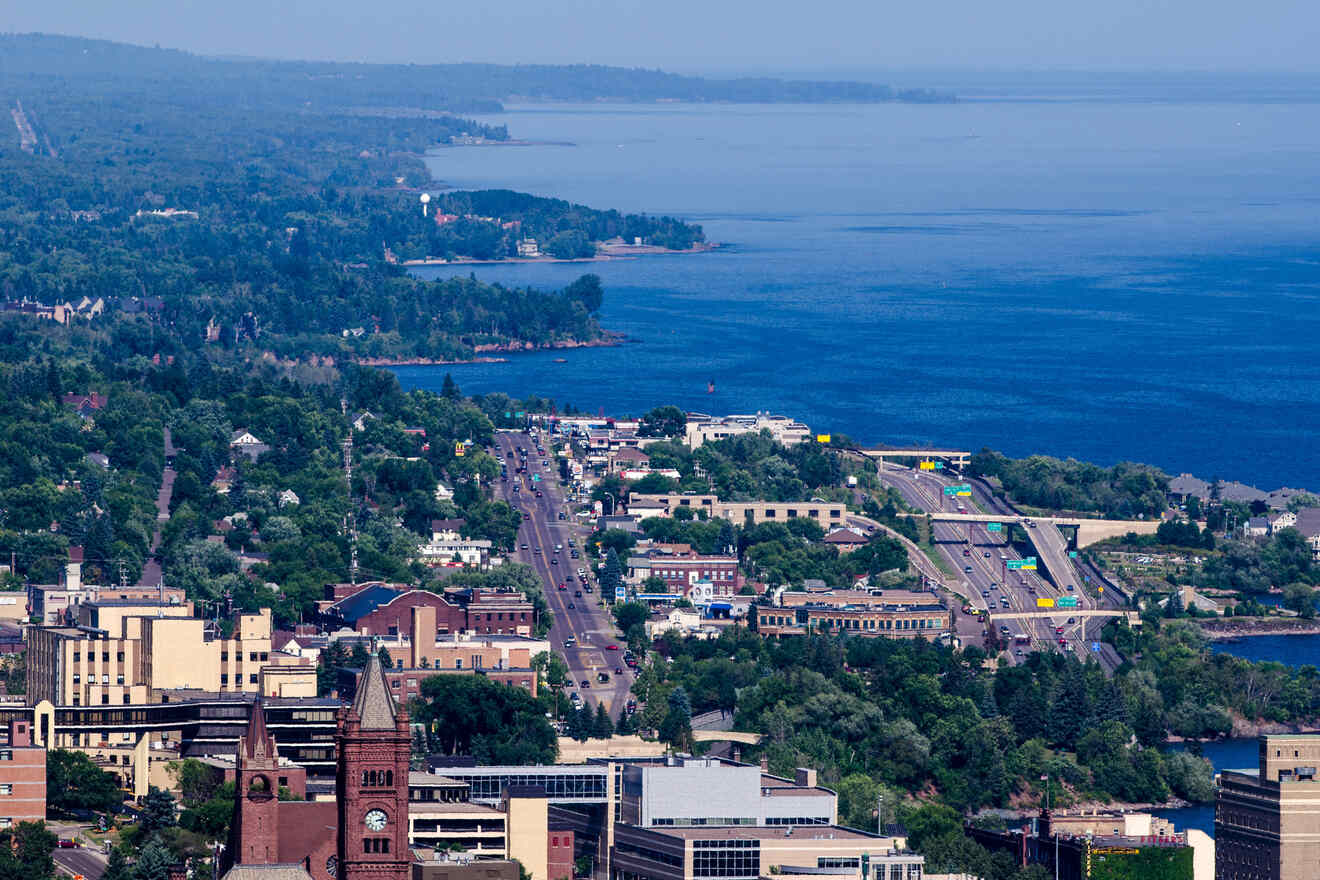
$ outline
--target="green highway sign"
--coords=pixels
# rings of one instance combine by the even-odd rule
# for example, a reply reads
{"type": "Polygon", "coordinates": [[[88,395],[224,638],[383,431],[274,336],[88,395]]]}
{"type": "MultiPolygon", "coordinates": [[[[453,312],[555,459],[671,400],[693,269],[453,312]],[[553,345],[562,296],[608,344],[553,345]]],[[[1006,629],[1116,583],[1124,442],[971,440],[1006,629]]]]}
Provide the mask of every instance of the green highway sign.
{"type": "Polygon", "coordinates": [[[961,484],[959,485],[953,485],[944,487],[944,494],[951,496],[971,496],[971,487],[967,484],[961,484]]]}
{"type": "Polygon", "coordinates": [[[1008,560],[1006,564],[1007,570],[1016,571],[1022,569],[1023,565],[1022,560],[1008,560]]]}
{"type": "Polygon", "coordinates": [[[938,461],[934,463],[935,470],[941,470],[945,468],[945,463],[938,461]]]}
{"type": "Polygon", "coordinates": [[[986,524],[986,530],[989,532],[1002,532],[1003,527],[1001,523],[995,522],[991,522],[986,524]]]}
{"type": "Polygon", "coordinates": [[[1077,551],[1069,551],[1069,558],[1077,558],[1077,551]]]}

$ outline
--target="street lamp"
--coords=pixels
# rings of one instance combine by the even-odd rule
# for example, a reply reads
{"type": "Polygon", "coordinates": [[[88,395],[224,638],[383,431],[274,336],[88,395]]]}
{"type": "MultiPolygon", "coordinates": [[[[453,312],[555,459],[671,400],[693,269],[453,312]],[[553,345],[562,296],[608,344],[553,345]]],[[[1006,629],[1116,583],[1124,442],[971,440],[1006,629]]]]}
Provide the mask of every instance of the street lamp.
{"type": "Polygon", "coordinates": [[[609,497],[611,501],[610,515],[613,515],[615,511],[617,506],[617,502],[614,495],[610,492],[606,491],[603,491],[603,494],[609,497]]]}

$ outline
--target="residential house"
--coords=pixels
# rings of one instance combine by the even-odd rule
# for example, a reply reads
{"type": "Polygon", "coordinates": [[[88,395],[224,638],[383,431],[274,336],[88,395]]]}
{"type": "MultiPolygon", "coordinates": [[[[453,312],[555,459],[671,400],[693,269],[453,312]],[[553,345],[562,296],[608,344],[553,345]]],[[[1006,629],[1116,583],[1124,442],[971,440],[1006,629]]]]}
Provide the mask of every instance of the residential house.
{"type": "Polygon", "coordinates": [[[270,447],[249,431],[245,429],[239,429],[231,434],[230,449],[236,453],[244,455],[254,461],[262,454],[270,450],[270,447]]]}
{"type": "Polygon", "coordinates": [[[1307,541],[1312,550],[1313,559],[1320,561],[1320,507],[1313,507],[1300,509],[1296,514],[1297,518],[1293,527],[1297,529],[1307,541]]]}
{"type": "Polygon", "coordinates": [[[840,553],[848,553],[868,544],[868,538],[850,528],[843,528],[832,531],[824,537],[823,542],[838,549],[840,553]]]}
{"type": "Polygon", "coordinates": [[[107,405],[108,401],[107,397],[97,392],[91,392],[87,394],[66,393],[62,397],[62,404],[73,409],[82,419],[91,419],[96,413],[107,405]]]}

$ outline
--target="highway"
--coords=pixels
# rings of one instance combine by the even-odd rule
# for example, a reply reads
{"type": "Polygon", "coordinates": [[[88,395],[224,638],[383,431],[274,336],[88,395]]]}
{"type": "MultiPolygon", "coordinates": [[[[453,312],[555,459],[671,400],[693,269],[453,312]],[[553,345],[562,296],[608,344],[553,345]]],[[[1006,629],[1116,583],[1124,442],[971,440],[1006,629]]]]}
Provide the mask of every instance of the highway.
{"type": "MultiPolygon", "coordinates": [[[[1064,536],[1054,526],[1040,526],[1029,530],[1041,570],[1008,572],[1007,561],[1022,558],[1015,548],[1007,544],[1007,532],[990,532],[984,523],[933,523],[934,539],[938,552],[960,578],[974,608],[992,611],[1037,611],[1037,600],[1076,596],[1081,609],[1096,607],[1094,602],[1078,585],[1083,583],[1070,561],[1064,536]],[[1046,571],[1054,581],[1041,577],[1046,571]]],[[[1007,647],[1014,662],[1021,662],[1030,651],[1067,649],[1081,657],[1093,652],[1093,641],[1104,621],[1070,616],[1066,608],[1050,619],[1012,620],[991,625],[1007,627],[1007,632],[1000,631],[1001,640],[1015,642],[1007,647]],[[1019,635],[1030,640],[1022,645],[1019,635]]],[[[882,482],[896,489],[910,506],[929,512],[953,512],[961,502],[970,512],[1012,513],[1004,504],[979,485],[972,484],[972,497],[945,496],[944,491],[955,479],[887,463],[880,475],[882,482]]],[[[966,644],[977,643],[968,636],[980,637],[983,629],[973,617],[955,614],[956,629],[966,644]]],[[[1112,650],[1097,656],[1108,669],[1118,665],[1112,650]]]]}
{"type": "Polygon", "coordinates": [[[623,662],[625,644],[617,634],[612,619],[602,604],[586,554],[580,551],[591,528],[573,522],[552,450],[539,455],[533,438],[520,432],[501,432],[496,433],[496,451],[507,468],[508,482],[496,482],[496,493],[524,515],[514,559],[530,566],[543,581],[547,604],[555,618],[548,637],[553,648],[567,660],[572,687],[590,706],[601,702],[616,720],[629,696],[633,675],[623,662]],[[577,573],[577,568],[585,568],[592,592],[587,592],[577,573]],[[527,473],[516,473],[522,460],[518,450],[527,451],[527,473]],[[605,672],[611,680],[603,684],[596,681],[599,672],[605,672]],[[577,644],[567,650],[563,644],[571,635],[577,644]],[[582,558],[572,559],[571,552],[575,544],[582,558]],[[618,651],[607,650],[608,645],[617,645],[618,651]]]}

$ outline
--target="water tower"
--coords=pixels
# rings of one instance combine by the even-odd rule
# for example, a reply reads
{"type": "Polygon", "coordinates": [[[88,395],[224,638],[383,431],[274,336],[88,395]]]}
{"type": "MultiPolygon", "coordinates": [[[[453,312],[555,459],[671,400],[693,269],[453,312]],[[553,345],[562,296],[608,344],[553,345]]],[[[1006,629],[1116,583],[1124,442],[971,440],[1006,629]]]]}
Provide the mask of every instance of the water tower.
{"type": "Polygon", "coordinates": [[[427,193],[423,192],[420,196],[420,200],[422,207],[424,217],[427,217],[428,206],[431,196],[427,193]]]}

